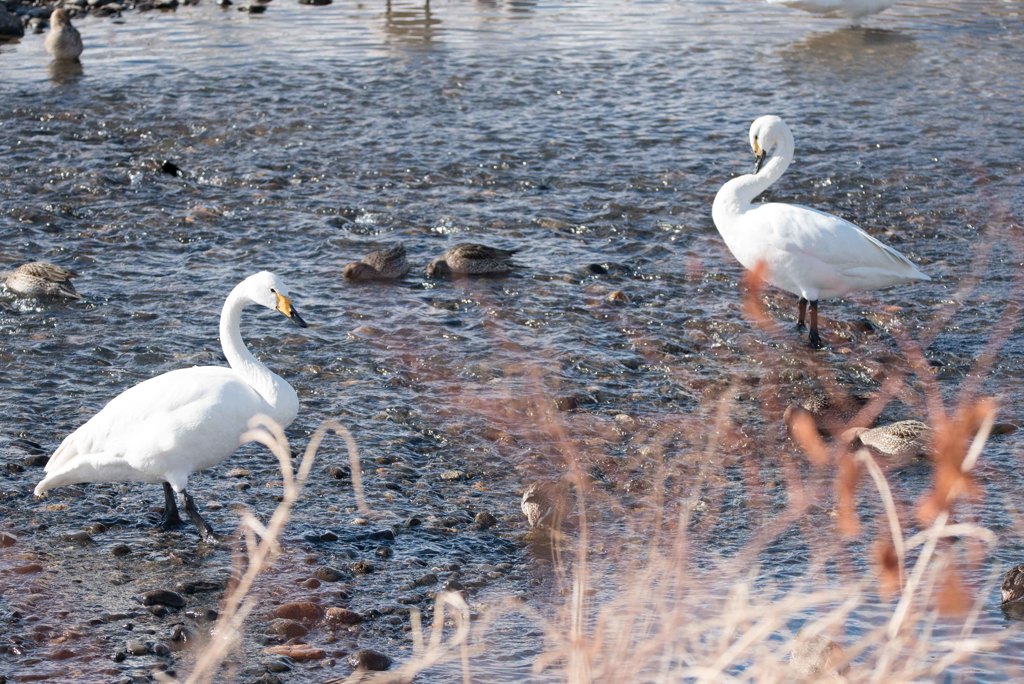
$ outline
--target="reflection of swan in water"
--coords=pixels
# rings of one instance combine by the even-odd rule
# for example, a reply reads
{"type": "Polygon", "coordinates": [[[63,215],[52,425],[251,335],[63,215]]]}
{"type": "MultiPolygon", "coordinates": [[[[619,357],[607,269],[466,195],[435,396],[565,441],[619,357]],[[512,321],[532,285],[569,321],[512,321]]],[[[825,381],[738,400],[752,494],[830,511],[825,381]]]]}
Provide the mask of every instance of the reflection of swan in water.
{"type": "Polygon", "coordinates": [[[803,40],[786,46],[780,53],[785,62],[791,62],[801,69],[806,64],[812,64],[816,67],[827,67],[834,71],[869,72],[873,74],[902,73],[908,61],[920,51],[911,35],[895,31],[846,27],[829,32],[812,34],[803,40]]]}
{"type": "Polygon", "coordinates": [[[888,8],[894,4],[894,0],[766,0],[771,4],[779,4],[813,13],[829,16],[850,18],[855,23],[866,16],[880,12],[888,8]]]}
{"type": "Polygon", "coordinates": [[[54,84],[61,85],[73,82],[83,75],[83,67],[80,61],[76,60],[72,61],[60,61],[56,60],[50,62],[47,66],[47,70],[49,78],[54,84]]]}
{"type": "Polygon", "coordinates": [[[431,10],[430,0],[425,0],[421,5],[417,3],[406,3],[390,0],[386,0],[385,7],[385,31],[389,34],[409,42],[429,44],[434,39],[437,28],[442,22],[431,10]]]}

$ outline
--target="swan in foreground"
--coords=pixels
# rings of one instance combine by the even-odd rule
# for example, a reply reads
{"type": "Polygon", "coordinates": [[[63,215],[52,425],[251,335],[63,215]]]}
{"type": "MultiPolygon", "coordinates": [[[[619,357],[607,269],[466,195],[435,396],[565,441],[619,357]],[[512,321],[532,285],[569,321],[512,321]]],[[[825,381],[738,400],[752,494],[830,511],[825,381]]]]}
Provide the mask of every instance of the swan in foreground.
{"type": "Polygon", "coordinates": [[[369,253],[359,262],[348,263],[343,270],[343,277],[348,280],[358,281],[375,280],[388,280],[401,278],[407,274],[410,268],[406,258],[406,251],[404,245],[400,243],[386,250],[374,251],[369,253]]]}
{"type": "Polygon", "coordinates": [[[50,29],[44,41],[44,48],[58,61],[77,61],[83,51],[83,43],[79,31],[72,25],[69,17],[63,8],[55,8],[51,14],[50,19],[50,29]]]}
{"type": "Polygon", "coordinates": [[[771,4],[779,4],[813,13],[829,16],[844,17],[856,22],[866,16],[881,12],[890,7],[894,4],[894,0],[766,0],[771,4]]]}
{"type": "Polygon", "coordinates": [[[803,206],[776,202],[753,205],[753,200],[781,177],[793,159],[794,141],[789,127],[778,116],[762,116],[754,121],[749,132],[749,140],[755,156],[755,172],[734,178],[724,184],[715,197],[712,213],[715,225],[732,253],[745,268],[753,270],[761,263],[766,267],[765,281],[799,296],[798,329],[804,329],[806,311],[810,303],[810,345],[816,348],[821,346],[817,316],[819,299],[838,297],[853,291],[877,289],[911,281],[931,279],[901,253],[877,240],[852,223],[836,216],[803,206]]]}
{"type": "Polygon", "coordinates": [[[515,267],[511,258],[519,249],[502,249],[474,243],[459,243],[450,248],[440,257],[434,260],[427,266],[427,278],[439,278],[474,275],[499,275],[508,273],[515,267]]]}
{"type": "Polygon", "coordinates": [[[277,275],[262,271],[243,280],[228,294],[220,318],[220,341],[230,367],[202,366],[176,370],[154,377],[122,392],[87,422],[65,438],[45,466],[46,477],[34,488],[36,497],[56,487],[83,482],[132,481],[163,484],[165,499],[163,529],[181,525],[174,494],[180,494],[186,513],[206,540],[216,540],[216,535],[199,514],[186,488],[189,474],[219,464],[238,449],[252,417],[266,413],[284,428],[298,415],[298,397],[291,386],[261,363],[245,346],[239,328],[242,309],[254,303],[280,312],[296,324],[306,328],[277,275]]]}
{"type": "Polygon", "coordinates": [[[70,280],[77,275],[74,271],[46,262],[30,262],[17,267],[13,271],[0,273],[0,279],[3,279],[8,290],[15,294],[26,297],[40,298],[45,297],[61,297],[73,299],[82,299],[81,295],[77,292],[70,280]]]}

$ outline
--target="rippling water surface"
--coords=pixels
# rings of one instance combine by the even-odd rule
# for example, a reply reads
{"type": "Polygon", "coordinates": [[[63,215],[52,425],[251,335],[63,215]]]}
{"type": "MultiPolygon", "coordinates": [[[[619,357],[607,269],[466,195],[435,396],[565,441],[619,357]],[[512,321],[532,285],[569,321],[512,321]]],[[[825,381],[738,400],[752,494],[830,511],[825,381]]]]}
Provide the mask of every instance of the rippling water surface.
{"type": "MultiPolygon", "coordinates": [[[[263,311],[246,314],[242,333],[257,354],[298,389],[303,410],[288,432],[297,446],[327,417],[349,425],[361,449],[371,506],[383,516],[358,526],[349,482],[324,470],[345,461],[344,448],[329,441],[285,540],[289,552],[260,591],[269,603],[308,598],[349,607],[369,617],[360,630],[324,637],[333,656],[315,664],[293,664],[286,681],[316,681],[349,673],[342,656],[355,648],[376,648],[401,661],[409,657],[408,605],[430,610],[430,593],[457,578],[479,606],[523,596],[543,613],[561,604],[557,579],[524,540],[518,493],[530,478],[560,476],[571,458],[582,464],[628,539],[633,499],[665,466],[679,489],[708,469],[706,436],[722,397],[733,397],[731,438],[714,462],[724,478],[721,520],[699,540],[710,558],[730,557],[785,500],[784,490],[765,486],[766,509],[755,515],[740,477],[749,462],[778,484],[779,454],[795,454],[779,427],[782,407],[822,374],[865,393],[902,365],[900,339],[928,340],[927,358],[947,402],[968,382],[1001,399],[1003,420],[1019,421],[1024,348],[1016,328],[982,377],[973,370],[1007,304],[1020,300],[1024,42],[1020,2],[903,3],[857,27],[789,10],[744,1],[337,3],[313,8],[277,0],[260,16],[204,4],[174,11],[77,20],[87,46],[80,74],[51,67],[37,35],[0,46],[0,265],[44,258],[78,270],[82,304],[0,301],[1,529],[18,537],[2,554],[0,676],[111,681],[180,662],[152,652],[113,660],[128,639],[165,643],[176,621],[196,629],[217,595],[194,593],[182,614],[152,617],[137,601],[141,592],[201,579],[224,582],[231,553],[197,545],[194,534],[153,532],[160,490],[144,485],[83,485],[33,500],[40,459],[117,392],[152,375],[183,366],[223,363],[215,337],[222,298],[245,274],[270,268],[285,278],[310,329],[299,330],[263,311]],[[766,333],[746,319],[738,289],[741,270],[713,228],[710,203],[724,180],[750,170],[748,124],[765,112],[786,117],[797,139],[796,162],[768,196],[821,208],[853,219],[921,264],[934,281],[822,304],[829,350],[810,356],[791,327],[796,303],[776,291],[762,297],[779,330],[766,333]],[[422,274],[427,262],[458,240],[520,248],[518,275],[494,280],[429,283],[422,274]],[[414,273],[395,285],[351,285],[339,278],[344,263],[399,240],[406,244],[414,273]],[[308,583],[320,568],[341,569],[340,582],[308,583]],[[499,520],[485,531],[472,520],[482,510],[499,520]],[[160,173],[164,159],[183,169],[181,178],[160,173]],[[368,576],[349,570],[359,560],[375,564],[368,576]]],[[[991,441],[978,475],[987,493],[963,511],[1001,536],[994,554],[970,579],[979,584],[1024,557],[1019,535],[1019,436],[991,441]]],[[[222,467],[193,479],[192,488],[215,528],[234,528],[239,504],[267,517],[276,503],[276,464],[264,450],[248,446],[222,467]]],[[[542,624],[505,614],[474,658],[474,677],[521,681],[545,646],[542,624]]],[[[764,577],[796,581],[806,569],[805,532],[781,537],[763,552],[764,577]]],[[[960,667],[969,680],[1020,672],[1021,640],[1014,636],[997,652],[960,667]]],[[[924,415],[923,382],[913,375],[883,419],[924,415]]],[[[257,620],[239,672],[247,682],[264,673],[266,634],[257,620]]],[[[1009,629],[990,583],[978,623],[987,634],[1009,629]]],[[[894,478],[907,502],[930,483],[928,468],[914,468],[894,478]]],[[[849,618],[853,634],[878,624],[870,608],[849,618]]]]}

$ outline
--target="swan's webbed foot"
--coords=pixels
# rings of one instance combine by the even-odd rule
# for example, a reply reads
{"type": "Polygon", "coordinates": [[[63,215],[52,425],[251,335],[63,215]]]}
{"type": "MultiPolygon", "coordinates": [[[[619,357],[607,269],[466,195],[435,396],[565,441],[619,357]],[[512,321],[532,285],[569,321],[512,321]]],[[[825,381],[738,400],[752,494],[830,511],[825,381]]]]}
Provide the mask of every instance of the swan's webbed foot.
{"type": "Polygon", "coordinates": [[[809,344],[810,348],[815,349],[821,349],[823,345],[821,338],[817,331],[812,330],[809,336],[809,344]]]}
{"type": "Polygon", "coordinates": [[[203,541],[210,543],[216,543],[224,539],[214,531],[199,513],[195,506],[193,499],[187,492],[183,491],[182,494],[186,514],[198,530],[203,541]]]}
{"type": "Polygon", "coordinates": [[[165,501],[164,512],[160,524],[160,528],[165,531],[177,528],[183,525],[177,506],[174,493],[169,483],[164,482],[163,486],[165,501]]]}

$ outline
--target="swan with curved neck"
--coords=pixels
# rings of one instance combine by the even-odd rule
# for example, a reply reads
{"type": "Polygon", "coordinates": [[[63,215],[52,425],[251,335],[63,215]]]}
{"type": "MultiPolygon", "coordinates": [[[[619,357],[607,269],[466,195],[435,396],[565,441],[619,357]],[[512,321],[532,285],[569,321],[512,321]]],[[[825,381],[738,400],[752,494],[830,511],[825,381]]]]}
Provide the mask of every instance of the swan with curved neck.
{"type": "Polygon", "coordinates": [[[245,279],[234,288],[225,300],[220,319],[220,340],[229,367],[203,366],[176,370],[151,378],[122,392],[92,418],[64,439],[45,467],[46,477],[34,488],[37,496],[57,487],[84,482],[134,481],[163,484],[166,501],[162,526],[166,529],[181,525],[174,494],[180,495],[186,512],[205,540],[217,537],[200,516],[186,487],[189,475],[222,462],[237,450],[251,418],[266,413],[284,428],[294,420],[298,411],[298,399],[293,387],[258,360],[246,347],[240,333],[241,312],[247,305],[256,304],[276,310],[301,327],[307,326],[289,299],[287,290],[274,273],[260,272],[245,279]]]}
{"type": "Polygon", "coordinates": [[[790,128],[778,116],[762,116],[754,121],[749,132],[750,144],[755,156],[755,172],[734,178],[723,185],[715,197],[712,210],[714,223],[732,253],[743,266],[751,271],[763,265],[766,282],[799,296],[798,329],[804,329],[806,310],[810,304],[810,342],[812,347],[821,347],[817,316],[819,299],[838,297],[853,291],[879,289],[906,282],[931,279],[902,254],[871,236],[852,223],[839,217],[804,206],[781,203],[753,204],[754,199],[781,177],[793,160],[794,142],[790,128]]]}

